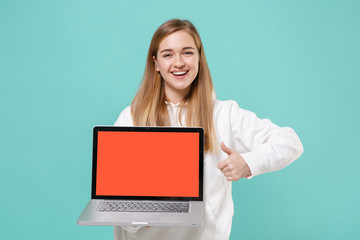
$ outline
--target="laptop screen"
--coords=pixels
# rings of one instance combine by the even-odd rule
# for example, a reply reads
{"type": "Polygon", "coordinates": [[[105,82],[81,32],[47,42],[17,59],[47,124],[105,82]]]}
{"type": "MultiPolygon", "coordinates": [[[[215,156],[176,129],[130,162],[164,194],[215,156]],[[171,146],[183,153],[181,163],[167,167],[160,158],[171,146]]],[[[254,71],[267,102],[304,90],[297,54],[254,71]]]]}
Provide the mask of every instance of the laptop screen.
{"type": "Polygon", "coordinates": [[[93,187],[93,195],[103,197],[133,199],[185,198],[196,199],[202,197],[202,163],[203,159],[202,138],[203,131],[199,128],[173,128],[151,127],[95,127],[94,132],[94,163],[96,166],[93,171],[93,179],[96,183],[93,187]]]}

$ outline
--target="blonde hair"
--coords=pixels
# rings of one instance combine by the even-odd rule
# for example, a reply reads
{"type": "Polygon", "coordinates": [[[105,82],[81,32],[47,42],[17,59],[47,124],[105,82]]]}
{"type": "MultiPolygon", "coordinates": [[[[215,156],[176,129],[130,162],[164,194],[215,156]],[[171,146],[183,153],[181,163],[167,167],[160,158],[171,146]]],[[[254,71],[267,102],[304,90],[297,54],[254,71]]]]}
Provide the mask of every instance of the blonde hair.
{"type": "Polygon", "coordinates": [[[155,64],[153,58],[157,56],[157,51],[162,40],[171,34],[178,31],[184,31],[191,35],[199,52],[199,66],[198,73],[191,86],[191,90],[181,104],[179,118],[181,118],[182,112],[186,111],[186,126],[193,127],[202,127],[205,131],[205,151],[213,151],[216,147],[215,145],[216,139],[213,120],[213,85],[209,69],[207,64],[203,47],[199,34],[193,24],[189,20],[171,19],[160,26],[155,32],[152,38],[149,49],[143,79],[138,91],[131,105],[131,110],[133,121],[135,126],[170,126],[170,121],[166,104],[166,99],[163,80],[159,72],[155,68],[155,64]]]}

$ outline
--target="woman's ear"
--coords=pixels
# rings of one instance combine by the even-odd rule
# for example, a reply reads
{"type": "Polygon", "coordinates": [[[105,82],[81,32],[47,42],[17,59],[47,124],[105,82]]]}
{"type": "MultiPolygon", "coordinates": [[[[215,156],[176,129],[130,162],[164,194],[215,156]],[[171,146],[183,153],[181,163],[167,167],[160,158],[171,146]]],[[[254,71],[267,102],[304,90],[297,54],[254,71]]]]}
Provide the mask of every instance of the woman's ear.
{"type": "Polygon", "coordinates": [[[156,58],[154,57],[156,56],[153,56],[153,60],[155,65],[155,70],[158,71],[159,71],[159,70],[156,58]]]}

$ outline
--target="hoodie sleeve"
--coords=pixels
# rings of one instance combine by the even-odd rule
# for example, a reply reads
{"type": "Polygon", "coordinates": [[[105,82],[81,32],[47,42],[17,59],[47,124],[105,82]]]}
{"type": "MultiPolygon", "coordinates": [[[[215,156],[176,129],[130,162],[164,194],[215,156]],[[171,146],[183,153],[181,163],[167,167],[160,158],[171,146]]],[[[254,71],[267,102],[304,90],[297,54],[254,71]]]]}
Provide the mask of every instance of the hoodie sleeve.
{"type": "Polygon", "coordinates": [[[303,147],[301,142],[294,130],[288,127],[280,127],[271,122],[269,119],[260,119],[252,112],[239,108],[238,104],[233,101],[230,113],[231,130],[235,140],[235,142],[246,146],[247,152],[240,153],[247,163],[252,173],[251,178],[257,175],[282,169],[298,158],[303,152],[303,147]]]}
{"type": "Polygon", "coordinates": [[[131,115],[131,107],[129,106],[123,110],[119,115],[117,119],[114,124],[114,126],[133,126],[133,123],[131,115]]]}

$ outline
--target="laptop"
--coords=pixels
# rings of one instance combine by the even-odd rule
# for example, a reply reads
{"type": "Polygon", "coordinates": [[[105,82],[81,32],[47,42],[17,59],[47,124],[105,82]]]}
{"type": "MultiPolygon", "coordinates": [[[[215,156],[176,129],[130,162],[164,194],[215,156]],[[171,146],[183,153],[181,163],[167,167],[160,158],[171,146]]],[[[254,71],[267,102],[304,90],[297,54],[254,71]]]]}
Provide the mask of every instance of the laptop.
{"type": "Polygon", "coordinates": [[[93,157],[91,199],[76,222],[80,225],[141,226],[201,226],[203,221],[203,173],[204,151],[204,132],[203,128],[185,127],[130,127],[108,126],[96,126],[93,130],[93,157]]]}

